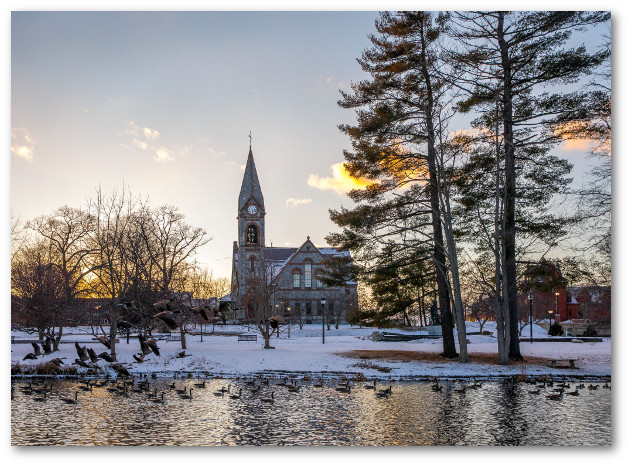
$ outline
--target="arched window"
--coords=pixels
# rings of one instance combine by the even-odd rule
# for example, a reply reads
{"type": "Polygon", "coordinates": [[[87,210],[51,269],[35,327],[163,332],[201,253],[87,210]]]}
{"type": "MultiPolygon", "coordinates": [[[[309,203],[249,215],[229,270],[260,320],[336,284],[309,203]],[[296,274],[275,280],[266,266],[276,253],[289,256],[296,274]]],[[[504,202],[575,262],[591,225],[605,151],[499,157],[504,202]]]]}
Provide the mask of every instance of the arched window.
{"type": "Polygon", "coordinates": [[[306,261],[304,264],[305,285],[306,288],[311,288],[312,286],[312,265],[310,261],[306,261]]]}
{"type": "Polygon", "coordinates": [[[250,269],[253,274],[255,271],[255,269],[256,257],[252,256],[249,260],[250,260],[250,269]]]}
{"type": "Polygon", "coordinates": [[[249,225],[247,229],[246,237],[246,241],[247,243],[251,243],[253,244],[258,243],[258,239],[257,228],[255,225],[249,225]]]}
{"type": "Polygon", "coordinates": [[[300,286],[300,274],[298,271],[294,271],[293,274],[293,287],[295,288],[299,288],[300,286]]]}
{"type": "Polygon", "coordinates": [[[324,283],[321,281],[321,277],[322,275],[320,272],[316,272],[315,275],[315,284],[316,288],[322,288],[324,287],[324,283]]]}

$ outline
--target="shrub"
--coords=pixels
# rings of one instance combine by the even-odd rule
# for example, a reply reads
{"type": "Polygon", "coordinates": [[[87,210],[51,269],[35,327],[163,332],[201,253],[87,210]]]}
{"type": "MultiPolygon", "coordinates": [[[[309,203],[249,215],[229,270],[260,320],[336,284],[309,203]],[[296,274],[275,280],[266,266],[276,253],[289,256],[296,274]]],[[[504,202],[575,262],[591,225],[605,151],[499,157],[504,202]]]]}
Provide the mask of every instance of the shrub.
{"type": "Polygon", "coordinates": [[[557,323],[552,324],[548,333],[551,336],[559,336],[563,334],[563,330],[562,326],[559,323],[555,322],[557,323]]]}
{"type": "Polygon", "coordinates": [[[583,333],[583,336],[589,337],[593,337],[597,336],[597,331],[594,326],[595,325],[589,324],[585,329],[583,333]]]}

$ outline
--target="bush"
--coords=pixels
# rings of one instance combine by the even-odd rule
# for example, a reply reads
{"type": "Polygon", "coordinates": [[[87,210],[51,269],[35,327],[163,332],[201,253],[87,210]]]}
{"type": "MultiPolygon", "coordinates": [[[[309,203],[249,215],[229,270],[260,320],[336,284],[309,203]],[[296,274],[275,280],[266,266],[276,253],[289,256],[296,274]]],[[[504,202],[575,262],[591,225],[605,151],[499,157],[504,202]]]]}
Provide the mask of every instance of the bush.
{"type": "Polygon", "coordinates": [[[583,336],[589,337],[593,337],[597,336],[597,331],[594,326],[595,325],[589,324],[585,329],[583,333],[583,336]]]}
{"type": "Polygon", "coordinates": [[[548,333],[551,336],[560,336],[563,334],[563,330],[562,326],[558,323],[557,322],[553,324],[552,324],[548,333]]]}

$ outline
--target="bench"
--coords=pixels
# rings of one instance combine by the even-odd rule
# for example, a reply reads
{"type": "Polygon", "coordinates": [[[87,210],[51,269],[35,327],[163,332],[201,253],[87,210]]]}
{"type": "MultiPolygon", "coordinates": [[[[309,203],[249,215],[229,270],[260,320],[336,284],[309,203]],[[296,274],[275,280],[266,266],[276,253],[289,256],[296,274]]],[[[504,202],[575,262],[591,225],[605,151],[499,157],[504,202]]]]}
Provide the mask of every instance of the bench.
{"type": "Polygon", "coordinates": [[[168,335],[166,338],[166,340],[167,342],[172,341],[181,341],[181,335],[168,335]]]}
{"type": "Polygon", "coordinates": [[[551,367],[553,368],[557,368],[557,363],[562,362],[568,362],[570,368],[576,368],[575,361],[576,363],[576,359],[560,358],[556,359],[548,359],[548,363],[549,362],[551,367]]]}
{"type": "Polygon", "coordinates": [[[241,334],[239,335],[238,336],[238,342],[245,341],[257,341],[257,335],[253,334],[241,334]]]}

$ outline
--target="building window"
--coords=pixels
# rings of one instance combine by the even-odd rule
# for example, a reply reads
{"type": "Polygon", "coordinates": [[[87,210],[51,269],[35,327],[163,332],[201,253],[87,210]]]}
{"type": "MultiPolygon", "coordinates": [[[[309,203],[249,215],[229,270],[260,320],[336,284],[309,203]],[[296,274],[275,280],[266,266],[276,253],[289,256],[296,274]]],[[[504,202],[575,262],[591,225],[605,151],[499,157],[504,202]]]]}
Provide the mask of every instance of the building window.
{"type": "Polygon", "coordinates": [[[255,271],[255,266],[256,258],[252,256],[251,258],[250,256],[250,269],[252,273],[252,275],[255,271]]]}
{"type": "Polygon", "coordinates": [[[321,274],[316,274],[315,279],[316,287],[319,288],[323,288],[324,286],[323,282],[321,280],[321,274]]]}
{"type": "Polygon", "coordinates": [[[312,277],[311,273],[312,269],[312,265],[309,261],[304,264],[305,284],[306,289],[307,288],[311,288],[312,286],[311,277],[312,277]]]}
{"type": "Polygon", "coordinates": [[[299,288],[300,286],[300,273],[296,271],[296,272],[293,273],[293,287],[295,288],[299,288]]]}
{"type": "Polygon", "coordinates": [[[297,316],[301,315],[301,306],[300,302],[295,302],[294,310],[295,308],[294,314],[299,315],[297,316]]]}
{"type": "Polygon", "coordinates": [[[307,315],[311,315],[311,302],[306,302],[305,305],[305,314],[307,315]]]}
{"type": "Polygon", "coordinates": [[[257,231],[257,227],[254,225],[249,225],[247,229],[246,240],[247,243],[250,243],[254,244],[258,243],[257,231]]]}

